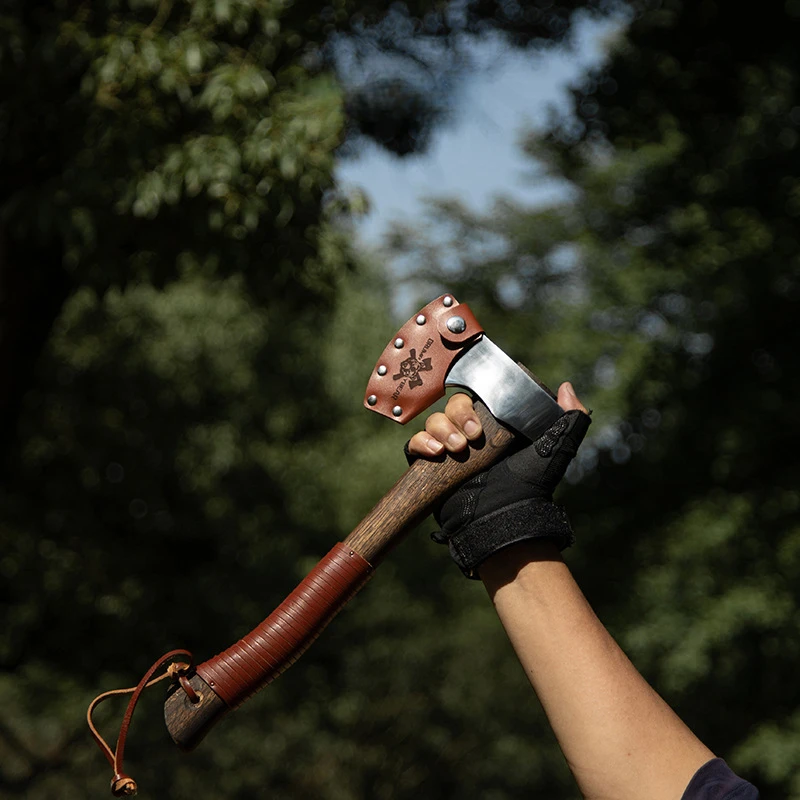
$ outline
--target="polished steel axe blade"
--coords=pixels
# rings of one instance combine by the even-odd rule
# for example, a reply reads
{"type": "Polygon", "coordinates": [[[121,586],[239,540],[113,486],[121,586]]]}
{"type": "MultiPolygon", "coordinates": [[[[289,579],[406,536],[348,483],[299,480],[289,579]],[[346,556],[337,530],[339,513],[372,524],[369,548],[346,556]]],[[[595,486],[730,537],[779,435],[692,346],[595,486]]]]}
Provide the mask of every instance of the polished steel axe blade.
{"type": "Polygon", "coordinates": [[[495,418],[532,441],[537,440],[564,412],[558,404],[550,391],[538,383],[531,375],[484,335],[481,339],[467,349],[453,365],[445,378],[445,385],[466,388],[480,398],[495,418]]]}

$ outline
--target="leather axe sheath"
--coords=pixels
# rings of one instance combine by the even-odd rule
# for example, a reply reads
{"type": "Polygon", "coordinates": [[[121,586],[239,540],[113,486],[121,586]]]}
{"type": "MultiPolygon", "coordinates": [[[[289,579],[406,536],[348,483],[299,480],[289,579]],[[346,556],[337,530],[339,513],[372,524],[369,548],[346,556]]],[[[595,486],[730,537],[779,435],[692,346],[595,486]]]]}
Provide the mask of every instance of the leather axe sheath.
{"type": "Polygon", "coordinates": [[[500,459],[519,434],[535,441],[563,413],[551,391],[490,341],[468,307],[458,303],[452,295],[443,295],[427,305],[401,328],[385,348],[372,373],[365,396],[365,407],[405,424],[443,396],[447,386],[461,386],[477,396],[476,409],[483,426],[483,436],[458,455],[447,454],[435,460],[420,459],[413,463],[344,541],[335,545],[281,604],[251,632],[223,652],[191,669],[171,686],[164,707],[166,725],[174,742],[183,750],[192,750],[219,720],[269,683],[297,660],[345,604],[365,584],[386,553],[431,512],[437,503],[454,488],[500,459]]]}

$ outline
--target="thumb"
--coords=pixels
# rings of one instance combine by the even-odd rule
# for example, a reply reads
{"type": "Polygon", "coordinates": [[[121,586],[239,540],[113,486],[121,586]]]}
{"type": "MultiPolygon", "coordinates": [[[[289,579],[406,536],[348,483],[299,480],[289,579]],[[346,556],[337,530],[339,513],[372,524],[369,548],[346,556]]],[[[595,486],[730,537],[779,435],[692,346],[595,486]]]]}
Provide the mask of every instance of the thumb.
{"type": "Polygon", "coordinates": [[[575,410],[579,410],[587,414],[589,413],[585,406],[581,402],[577,396],[571,382],[565,382],[559,388],[557,396],[557,401],[561,408],[566,411],[575,410]]]}

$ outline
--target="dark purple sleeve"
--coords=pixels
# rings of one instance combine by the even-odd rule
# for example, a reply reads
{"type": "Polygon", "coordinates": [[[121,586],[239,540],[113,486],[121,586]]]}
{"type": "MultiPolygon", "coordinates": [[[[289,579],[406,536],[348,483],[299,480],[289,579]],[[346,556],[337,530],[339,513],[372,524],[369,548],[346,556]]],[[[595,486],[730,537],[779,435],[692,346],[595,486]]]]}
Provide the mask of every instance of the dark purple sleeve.
{"type": "Polygon", "coordinates": [[[715,758],[703,765],[694,775],[683,795],[681,800],[759,800],[758,790],[751,784],[735,775],[721,758],[715,758]]]}

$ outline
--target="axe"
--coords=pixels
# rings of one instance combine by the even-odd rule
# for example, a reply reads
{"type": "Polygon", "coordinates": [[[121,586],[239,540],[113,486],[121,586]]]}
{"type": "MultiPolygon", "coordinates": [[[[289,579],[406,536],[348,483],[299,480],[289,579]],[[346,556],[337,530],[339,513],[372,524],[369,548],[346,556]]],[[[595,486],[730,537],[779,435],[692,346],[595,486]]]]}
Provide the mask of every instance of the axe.
{"type": "Polygon", "coordinates": [[[417,460],[343,542],[337,543],[280,605],[251,632],[223,652],[185,672],[170,687],[164,709],[166,725],[174,742],[183,750],[192,750],[219,720],[281,674],[298,659],[343,606],[365,584],[382,558],[454,488],[497,461],[513,444],[518,434],[534,441],[563,414],[551,391],[488,339],[469,308],[445,294],[427,305],[403,326],[385,348],[372,373],[365,395],[364,406],[404,425],[444,395],[446,386],[463,387],[477,396],[476,410],[483,426],[483,436],[462,454],[447,454],[435,460],[417,460]]]}

